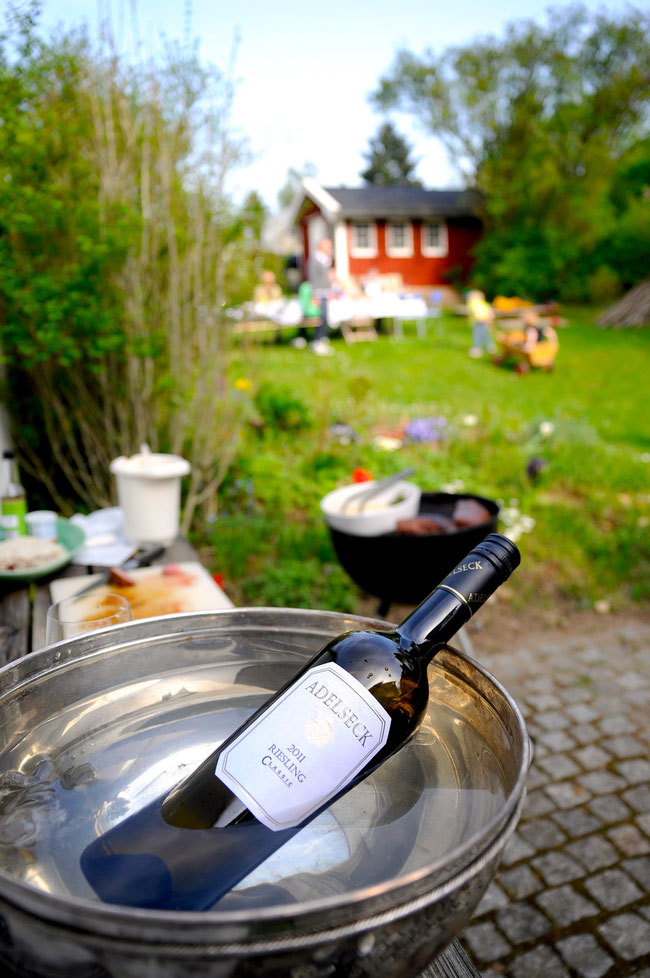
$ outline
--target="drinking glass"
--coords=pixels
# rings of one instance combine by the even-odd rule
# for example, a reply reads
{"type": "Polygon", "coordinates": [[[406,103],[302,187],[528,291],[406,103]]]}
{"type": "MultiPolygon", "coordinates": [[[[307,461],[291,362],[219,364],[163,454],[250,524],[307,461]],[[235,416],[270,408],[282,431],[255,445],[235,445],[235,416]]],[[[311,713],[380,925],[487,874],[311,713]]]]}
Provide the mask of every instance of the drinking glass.
{"type": "Polygon", "coordinates": [[[121,595],[111,594],[97,596],[85,595],[68,597],[50,606],[46,618],[46,644],[51,644],[65,638],[69,638],[85,632],[114,625],[132,620],[131,608],[127,599],[121,595]]]}

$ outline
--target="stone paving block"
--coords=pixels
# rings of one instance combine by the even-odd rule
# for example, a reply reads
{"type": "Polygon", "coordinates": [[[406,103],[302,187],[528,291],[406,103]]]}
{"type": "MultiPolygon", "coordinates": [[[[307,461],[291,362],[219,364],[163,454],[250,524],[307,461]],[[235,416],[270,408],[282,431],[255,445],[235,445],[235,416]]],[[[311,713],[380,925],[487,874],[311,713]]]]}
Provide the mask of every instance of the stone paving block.
{"type": "Polygon", "coordinates": [[[623,734],[634,734],[636,731],[636,725],[625,716],[616,714],[601,719],[599,725],[602,733],[613,736],[623,734]]]}
{"type": "Polygon", "coordinates": [[[622,824],[609,829],[606,834],[614,843],[625,856],[640,856],[646,853],[650,852],[650,841],[634,825],[628,824],[622,824]]]}
{"type": "Polygon", "coordinates": [[[581,878],[585,875],[584,869],[574,860],[563,852],[551,851],[532,860],[533,867],[540,873],[547,884],[553,886],[581,878]]]}
{"type": "Polygon", "coordinates": [[[645,815],[640,815],[636,818],[637,823],[646,834],[650,837],[650,814],[643,814],[645,815]]]}
{"type": "Polygon", "coordinates": [[[639,857],[627,859],[623,861],[623,866],[629,874],[633,876],[642,887],[650,894],[650,857],[644,856],[639,857]]]}
{"type": "MultiPolygon", "coordinates": [[[[603,691],[604,695],[598,699],[597,705],[601,720],[613,717],[622,717],[625,713],[622,698],[622,694],[611,689],[611,678],[608,678],[606,683],[599,683],[601,687],[606,687],[603,691]]],[[[631,732],[627,729],[619,732],[631,732]]],[[[629,725],[634,726],[634,724],[629,725]]]]}
{"type": "Polygon", "coordinates": [[[547,774],[551,778],[556,781],[571,777],[580,771],[580,769],[571,758],[564,754],[553,754],[548,757],[539,759],[537,763],[547,774]]]}
{"type": "Polygon", "coordinates": [[[592,705],[585,703],[575,703],[577,704],[566,706],[565,711],[575,723],[589,723],[599,719],[600,715],[599,711],[595,709],[592,705]]]}
{"type": "Polygon", "coordinates": [[[573,653],[572,658],[586,664],[592,665],[597,664],[601,664],[605,662],[604,654],[602,649],[591,647],[573,653]]]}
{"type": "Polygon", "coordinates": [[[522,817],[524,819],[531,818],[546,814],[552,811],[555,806],[554,802],[544,794],[545,789],[532,790],[527,796],[524,805],[522,817]]]}
{"type": "Polygon", "coordinates": [[[634,913],[621,913],[614,916],[602,924],[598,926],[598,931],[612,951],[626,961],[632,961],[650,952],[650,923],[638,914],[634,913]]]}
{"type": "Polygon", "coordinates": [[[509,901],[508,897],[496,882],[492,882],[488,887],[474,914],[474,918],[477,918],[493,911],[507,906],[509,901]]]}
{"type": "MultiPolygon", "coordinates": [[[[587,801],[591,798],[591,794],[585,785],[574,782],[559,782],[547,786],[541,790],[561,809],[568,809],[587,801]]],[[[589,777],[588,774],[583,777],[589,777]]]]}
{"type": "Polygon", "coordinates": [[[589,770],[599,769],[605,766],[611,759],[611,755],[598,746],[592,744],[581,748],[572,754],[573,759],[577,761],[584,769],[589,770]]]}
{"type": "Polygon", "coordinates": [[[536,714],[535,720],[538,726],[546,730],[559,730],[571,725],[571,721],[564,711],[546,711],[536,714]]]}
{"type": "Polygon", "coordinates": [[[540,753],[540,749],[544,752],[544,747],[535,746],[535,761],[529,770],[526,777],[526,782],[527,790],[531,792],[538,788],[545,786],[551,780],[550,776],[540,765],[542,759],[544,755],[540,753]]]}
{"type": "Polygon", "coordinates": [[[508,866],[531,857],[535,852],[532,846],[520,837],[518,830],[513,835],[507,843],[502,856],[501,861],[502,865],[508,866]]]}
{"type": "Polygon", "coordinates": [[[562,709],[563,704],[559,696],[554,693],[548,692],[546,693],[534,693],[526,696],[526,700],[535,712],[539,712],[549,710],[562,709]]]}
{"type": "Polygon", "coordinates": [[[608,910],[619,910],[642,897],[643,893],[637,885],[626,873],[619,869],[610,869],[589,878],[585,882],[585,887],[593,898],[604,908],[608,910]]]}
{"type": "Polygon", "coordinates": [[[536,902],[559,927],[568,926],[580,919],[600,913],[599,907],[579,894],[571,885],[565,885],[554,889],[547,890],[536,897],[536,902]]]}
{"type": "Polygon", "coordinates": [[[555,689],[555,684],[553,675],[540,672],[536,673],[527,677],[524,681],[523,686],[527,694],[530,693],[542,693],[546,692],[552,694],[555,689]]]}
{"type": "Polygon", "coordinates": [[[518,830],[521,836],[528,842],[538,851],[552,848],[556,848],[564,844],[567,840],[567,835],[550,819],[542,818],[533,819],[521,824],[518,830]]]}
{"type": "Polygon", "coordinates": [[[555,752],[562,751],[569,751],[575,749],[576,741],[564,730],[543,731],[536,740],[536,746],[538,743],[550,748],[548,749],[555,752]]]}
{"type": "Polygon", "coordinates": [[[555,945],[567,964],[574,969],[579,978],[601,978],[611,967],[614,963],[614,959],[605,951],[591,934],[577,934],[573,937],[566,937],[555,945]]]}
{"type": "Polygon", "coordinates": [[[635,810],[643,814],[650,813],[650,786],[646,785],[640,785],[623,793],[624,800],[635,810]]]}
{"type": "Polygon", "coordinates": [[[522,899],[542,889],[542,884],[538,878],[527,865],[521,864],[499,874],[499,881],[513,899],[522,899]]]}
{"type": "Polygon", "coordinates": [[[490,962],[508,954],[512,948],[491,922],[485,922],[478,924],[472,925],[464,930],[463,939],[467,942],[474,957],[480,961],[490,962]]]}
{"type": "MultiPolygon", "coordinates": [[[[573,838],[583,836],[602,828],[602,823],[600,819],[578,807],[571,809],[552,813],[553,820],[557,823],[573,838]]],[[[594,799],[594,801],[601,799],[594,799]]]]}
{"type": "Polygon", "coordinates": [[[588,744],[600,740],[601,734],[596,726],[592,724],[580,724],[571,728],[571,734],[579,744],[588,744]]]}
{"type": "Polygon", "coordinates": [[[621,777],[609,771],[604,771],[593,771],[579,777],[577,782],[594,795],[614,793],[623,789],[627,786],[627,782],[621,777]]]}
{"type": "Polygon", "coordinates": [[[623,694],[623,698],[626,704],[638,707],[643,710],[647,710],[648,698],[648,691],[645,687],[644,689],[638,689],[626,690],[623,694]]]}
{"type": "Polygon", "coordinates": [[[629,784],[647,784],[650,780],[650,761],[639,758],[629,760],[619,761],[614,766],[617,771],[625,780],[629,784]]]}
{"type": "Polygon", "coordinates": [[[618,758],[626,758],[646,755],[646,748],[643,742],[632,736],[619,736],[603,740],[601,746],[618,758]]]}
{"type": "Polygon", "coordinates": [[[567,964],[574,969],[579,978],[602,978],[614,963],[614,959],[600,946],[591,934],[580,934],[560,940],[556,943],[556,947],[567,964]]]}
{"type": "Polygon", "coordinates": [[[619,855],[613,845],[600,835],[591,835],[575,841],[566,846],[565,851],[582,863],[588,871],[592,871],[610,866],[619,861],[619,855]]]}
{"type": "Polygon", "coordinates": [[[560,958],[550,947],[540,946],[516,958],[510,967],[509,972],[512,978],[569,978],[569,973],[564,966],[560,958]]]}
{"type": "Polygon", "coordinates": [[[551,928],[549,921],[528,903],[520,902],[510,905],[497,913],[496,918],[497,925],[514,946],[528,940],[539,938],[551,928]]]}
{"type": "Polygon", "coordinates": [[[620,672],[615,676],[615,680],[618,686],[624,689],[634,690],[638,689],[640,685],[644,685],[644,681],[643,676],[639,674],[636,670],[628,670],[625,672],[620,672]]]}
{"type": "Polygon", "coordinates": [[[632,813],[629,807],[616,796],[608,796],[606,795],[597,797],[590,801],[587,807],[605,823],[609,823],[621,821],[630,817],[632,813]]]}

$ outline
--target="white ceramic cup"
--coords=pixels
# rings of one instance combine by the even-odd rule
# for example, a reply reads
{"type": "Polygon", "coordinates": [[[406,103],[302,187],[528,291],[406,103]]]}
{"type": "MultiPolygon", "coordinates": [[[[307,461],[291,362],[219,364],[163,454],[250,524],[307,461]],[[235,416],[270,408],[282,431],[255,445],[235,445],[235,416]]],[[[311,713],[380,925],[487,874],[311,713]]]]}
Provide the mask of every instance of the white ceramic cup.
{"type": "Polygon", "coordinates": [[[29,535],[37,538],[57,540],[57,516],[56,512],[48,510],[40,510],[28,512],[25,517],[29,535]]]}
{"type": "Polygon", "coordinates": [[[110,469],[116,478],[119,504],[123,515],[123,533],[128,542],[138,545],[171,545],[178,534],[180,522],[180,489],[181,477],[189,473],[191,468],[189,462],[179,456],[149,452],[142,452],[134,455],[118,457],[111,462],[110,469]]]}

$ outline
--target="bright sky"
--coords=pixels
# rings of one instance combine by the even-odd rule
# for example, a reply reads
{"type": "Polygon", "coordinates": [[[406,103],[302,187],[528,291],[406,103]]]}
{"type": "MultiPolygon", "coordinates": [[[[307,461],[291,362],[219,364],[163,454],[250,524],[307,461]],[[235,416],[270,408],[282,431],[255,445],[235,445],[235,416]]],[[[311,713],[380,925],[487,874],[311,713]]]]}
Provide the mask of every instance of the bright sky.
{"type": "MultiPolygon", "coordinates": [[[[317,167],[317,179],[325,185],[359,186],[364,152],[383,118],[368,105],[368,97],[402,46],[420,54],[427,45],[438,51],[450,45],[465,44],[480,34],[500,34],[506,22],[524,17],[546,22],[547,0],[468,0],[458,3],[435,0],[305,0],[301,3],[282,0],[98,0],[43,0],[43,22],[48,26],[61,22],[69,26],[86,22],[95,34],[99,10],[111,9],[115,32],[125,51],[132,49],[131,12],[135,7],[139,35],[148,50],[155,50],[163,37],[184,40],[189,22],[191,37],[199,37],[201,58],[227,69],[235,37],[239,36],[234,74],[238,82],[233,121],[249,141],[255,161],[236,175],[230,189],[237,195],[256,188],[272,207],[290,166],[300,170],[307,160],[317,167]]],[[[457,186],[459,181],[439,144],[408,119],[393,119],[412,145],[420,179],[429,187],[457,186]]],[[[620,11],[628,5],[622,0],[608,0],[607,10],[620,11]]],[[[585,0],[589,10],[603,9],[602,0],[585,0]]]]}

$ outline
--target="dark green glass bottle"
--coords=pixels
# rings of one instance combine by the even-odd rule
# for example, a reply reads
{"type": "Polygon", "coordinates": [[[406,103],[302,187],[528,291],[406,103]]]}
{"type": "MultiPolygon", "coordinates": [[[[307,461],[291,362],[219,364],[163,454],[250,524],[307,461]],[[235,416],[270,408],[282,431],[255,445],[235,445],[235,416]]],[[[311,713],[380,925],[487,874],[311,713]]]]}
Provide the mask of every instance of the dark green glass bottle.
{"type": "Polygon", "coordinates": [[[427,666],[435,654],[470,618],[520,562],[519,551],[508,538],[492,533],[467,556],[399,627],[390,631],[352,631],[333,639],[179,785],[91,843],[81,856],[81,868],[94,890],[105,902],[162,909],[206,910],[319,813],[403,746],[417,730],[428,703],[427,666]]]}

